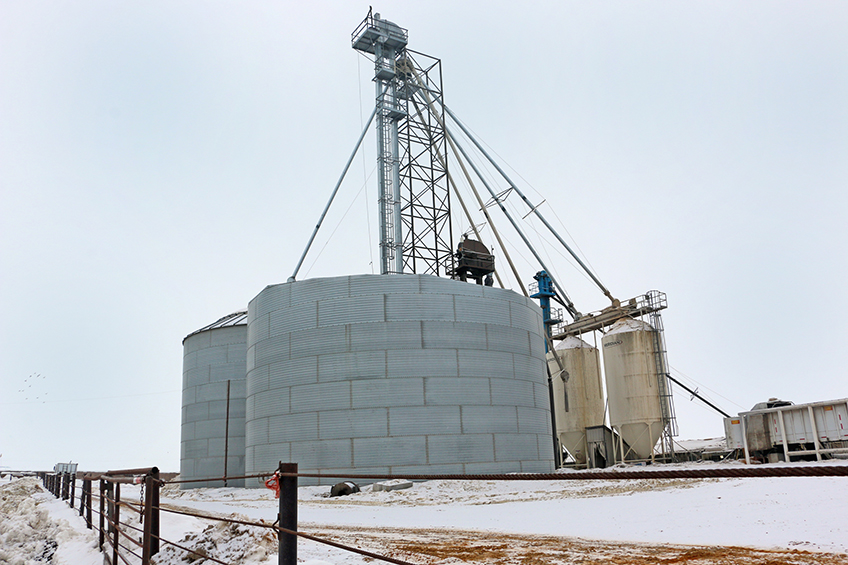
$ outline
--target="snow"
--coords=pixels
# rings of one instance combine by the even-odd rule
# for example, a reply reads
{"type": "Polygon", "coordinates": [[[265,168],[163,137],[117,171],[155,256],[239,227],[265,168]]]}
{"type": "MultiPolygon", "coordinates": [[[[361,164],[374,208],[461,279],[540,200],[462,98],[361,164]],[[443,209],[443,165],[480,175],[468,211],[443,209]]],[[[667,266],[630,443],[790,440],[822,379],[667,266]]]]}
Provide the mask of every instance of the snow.
{"type": "MultiPolygon", "coordinates": [[[[739,551],[748,548],[783,552],[777,556],[808,556],[798,561],[776,559],[776,563],[817,562],[848,563],[848,480],[844,477],[786,477],[778,478],[730,479],[483,481],[417,481],[411,489],[378,492],[362,484],[362,492],[330,499],[328,485],[299,488],[299,530],[357,545],[378,553],[401,541],[409,551],[425,551],[436,537],[441,544],[452,538],[464,541],[449,550],[468,549],[476,537],[493,546],[492,536],[509,537],[508,548],[525,536],[534,536],[534,544],[549,536],[561,548],[567,542],[572,552],[579,552],[580,543],[590,543],[593,551],[636,552],[645,550],[637,544],[661,544],[670,551],[682,551],[674,546],[719,546],[739,551]]],[[[26,478],[0,484],[0,563],[28,565],[52,553],[52,564],[101,564],[94,533],[87,530],[77,512],[44,491],[36,479],[26,478]]],[[[267,529],[212,521],[169,513],[162,513],[162,537],[229,562],[256,565],[276,563],[276,538],[267,529]]],[[[181,491],[169,485],[161,492],[162,507],[253,521],[274,522],[279,504],[268,489],[208,488],[181,491]]],[[[368,562],[362,557],[307,540],[299,541],[299,561],[308,565],[358,565],[368,562]]],[[[185,563],[183,551],[164,545],[156,560],[158,565],[185,563]]],[[[739,462],[678,464],[672,468],[708,468],[743,465],[739,462]]],[[[421,553],[395,553],[395,557],[421,562],[421,553]]],[[[123,485],[122,498],[137,499],[138,490],[123,485]]],[[[814,465],[847,465],[845,461],[828,461],[814,465]]],[[[452,563],[455,558],[431,560],[426,563],[452,563]]],[[[477,562],[507,562],[503,556],[477,562]]]]}
{"type": "Polygon", "coordinates": [[[612,325],[605,335],[607,336],[622,333],[626,333],[636,331],[648,331],[653,330],[651,326],[645,322],[630,318],[623,318],[612,325]]]}
{"type": "Polygon", "coordinates": [[[584,348],[595,349],[591,345],[580,338],[576,336],[569,336],[559,342],[555,347],[556,350],[579,349],[584,348]]]}

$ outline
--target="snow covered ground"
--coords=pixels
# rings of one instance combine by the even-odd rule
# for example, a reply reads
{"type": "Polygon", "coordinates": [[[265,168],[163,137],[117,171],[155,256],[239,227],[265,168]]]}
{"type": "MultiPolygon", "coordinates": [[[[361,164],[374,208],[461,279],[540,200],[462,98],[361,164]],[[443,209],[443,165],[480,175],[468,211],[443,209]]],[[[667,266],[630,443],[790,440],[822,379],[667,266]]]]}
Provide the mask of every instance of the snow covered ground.
{"type": "MultiPolygon", "coordinates": [[[[377,492],[366,486],[358,493],[339,498],[328,498],[329,486],[299,488],[299,530],[417,563],[647,563],[672,560],[695,563],[848,563],[848,477],[678,480],[518,481],[428,481],[404,490],[377,492]]],[[[102,562],[93,534],[86,530],[77,513],[42,490],[36,479],[21,479],[0,483],[0,563],[23,564],[48,562],[86,565],[102,562]]],[[[209,521],[170,513],[162,513],[162,537],[202,551],[229,563],[276,564],[276,538],[260,528],[209,521]]],[[[276,519],[277,503],[271,490],[230,488],[180,490],[169,485],[162,490],[162,507],[270,523],[276,519]]],[[[374,561],[306,540],[298,542],[301,561],[310,565],[355,565],[374,561]]],[[[157,558],[159,565],[186,563],[184,551],[166,547],[157,558]]],[[[138,500],[138,490],[123,486],[122,499],[138,500]]],[[[687,464],[674,467],[711,467],[717,464],[687,464]]],[[[822,465],[846,465],[845,461],[818,463],[822,465]]]]}

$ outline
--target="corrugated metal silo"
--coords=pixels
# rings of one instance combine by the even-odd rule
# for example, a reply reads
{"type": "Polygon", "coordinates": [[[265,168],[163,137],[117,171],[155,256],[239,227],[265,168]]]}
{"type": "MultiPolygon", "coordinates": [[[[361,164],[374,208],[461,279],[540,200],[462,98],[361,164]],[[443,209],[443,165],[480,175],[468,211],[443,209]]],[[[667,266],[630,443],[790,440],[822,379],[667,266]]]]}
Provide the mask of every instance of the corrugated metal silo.
{"type": "Polygon", "coordinates": [[[553,377],[552,382],[557,436],[560,442],[574,458],[577,464],[584,464],[586,460],[586,427],[603,426],[605,405],[598,350],[578,337],[570,336],[558,344],[555,349],[561,361],[564,373],[553,357],[553,353],[548,353],[548,366],[553,377]]]}
{"type": "Polygon", "coordinates": [[[662,414],[658,387],[653,328],[647,323],[632,319],[623,319],[613,325],[602,340],[605,371],[611,426],[618,430],[622,438],[630,447],[632,452],[640,459],[649,459],[663,430],[662,414]]]}
{"type": "Polygon", "coordinates": [[[356,275],[285,283],[267,287],[249,304],[246,445],[246,473],[274,470],[279,460],[297,462],[302,472],[455,473],[549,472],[554,469],[541,312],[534,302],[513,292],[424,275],[356,275]]]}
{"type": "MultiPolygon", "coordinates": [[[[247,311],[238,311],[188,335],[183,341],[184,355],[180,476],[185,479],[224,477],[226,454],[226,476],[244,476],[244,470],[247,315],[247,311]],[[229,408],[227,401],[229,388],[229,408]]],[[[223,486],[223,481],[182,483],[183,488],[195,488],[205,486],[223,486]]],[[[245,486],[242,479],[227,481],[228,486],[245,486]]]]}

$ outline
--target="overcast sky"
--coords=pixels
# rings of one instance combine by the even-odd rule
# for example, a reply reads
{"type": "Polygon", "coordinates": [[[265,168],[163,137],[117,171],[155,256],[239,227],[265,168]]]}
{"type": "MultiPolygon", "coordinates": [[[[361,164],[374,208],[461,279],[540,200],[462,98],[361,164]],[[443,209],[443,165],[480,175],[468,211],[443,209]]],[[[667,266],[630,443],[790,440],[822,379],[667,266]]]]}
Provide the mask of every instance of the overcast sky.
{"type": "MultiPolygon", "coordinates": [[[[183,337],[246,304],[266,286],[287,280],[373,105],[372,64],[350,48],[350,34],[367,14],[368,4],[352,2],[0,1],[0,386],[0,466],[41,469],[71,459],[87,469],[178,466],[183,337]]],[[[622,300],[656,288],[669,294],[664,319],[671,366],[728,412],[735,413],[771,396],[804,402],[848,397],[848,323],[842,302],[848,271],[848,3],[834,2],[467,2],[386,2],[373,8],[409,31],[409,47],[442,59],[446,104],[492,148],[541,211],[578,246],[604,283],[622,300]]],[[[376,141],[370,133],[298,278],[371,272],[378,263],[374,176],[376,141]]],[[[523,222],[581,311],[606,307],[605,298],[553,246],[539,241],[531,218],[523,222]]],[[[676,399],[681,439],[723,436],[721,417],[681,394],[676,399]]],[[[537,269],[515,235],[508,236],[526,284],[537,269]]],[[[461,218],[454,227],[455,240],[469,225],[461,218]]]]}

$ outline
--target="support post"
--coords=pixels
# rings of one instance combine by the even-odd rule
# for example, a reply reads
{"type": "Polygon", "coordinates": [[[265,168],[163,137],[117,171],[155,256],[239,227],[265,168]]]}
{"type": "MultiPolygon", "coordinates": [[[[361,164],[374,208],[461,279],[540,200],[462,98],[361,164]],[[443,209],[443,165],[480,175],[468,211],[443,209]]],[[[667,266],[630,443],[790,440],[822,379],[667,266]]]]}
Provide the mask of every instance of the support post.
{"type": "Polygon", "coordinates": [[[107,486],[107,482],[101,478],[100,483],[99,517],[99,531],[98,546],[102,553],[105,539],[105,518],[106,506],[107,486]]]}
{"type": "Polygon", "coordinates": [[[160,502],[160,473],[158,467],[153,467],[150,472],[150,476],[152,480],[152,486],[149,490],[151,493],[151,504],[152,512],[150,520],[151,534],[151,556],[158,554],[160,547],[160,512],[159,508],[160,502]]]}
{"type": "Polygon", "coordinates": [[[149,565],[151,555],[152,521],[153,507],[152,502],[154,485],[158,485],[149,473],[144,479],[145,483],[145,497],[143,511],[143,526],[142,549],[142,565],[149,565]]]}
{"type": "MultiPolygon", "coordinates": [[[[280,462],[278,467],[280,491],[278,521],[279,527],[292,531],[297,531],[297,476],[284,476],[283,473],[298,473],[298,463],[284,463],[280,462]]],[[[278,537],[279,541],[278,560],[278,565],[297,565],[297,536],[294,534],[279,532],[278,537]]]]}
{"type": "Polygon", "coordinates": [[[113,511],[111,514],[110,519],[113,525],[114,530],[113,531],[114,536],[112,541],[113,549],[113,555],[111,563],[117,565],[119,552],[119,535],[120,513],[120,483],[114,483],[114,498],[113,511]]]}
{"type": "Polygon", "coordinates": [[[70,503],[69,501],[70,508],[74,508],[75,500],[75,492],[76,474],[72,473],[69,478],[70,488],[69,486],[70,494],[70,503]]]}
{"type": "Polygon", "coordinates": [[[86,503],[86,521],[87,529],[92,529],[92,482],[89,478],[86,482],[87,483],[86,490],[87,494],[86,503]]]}

